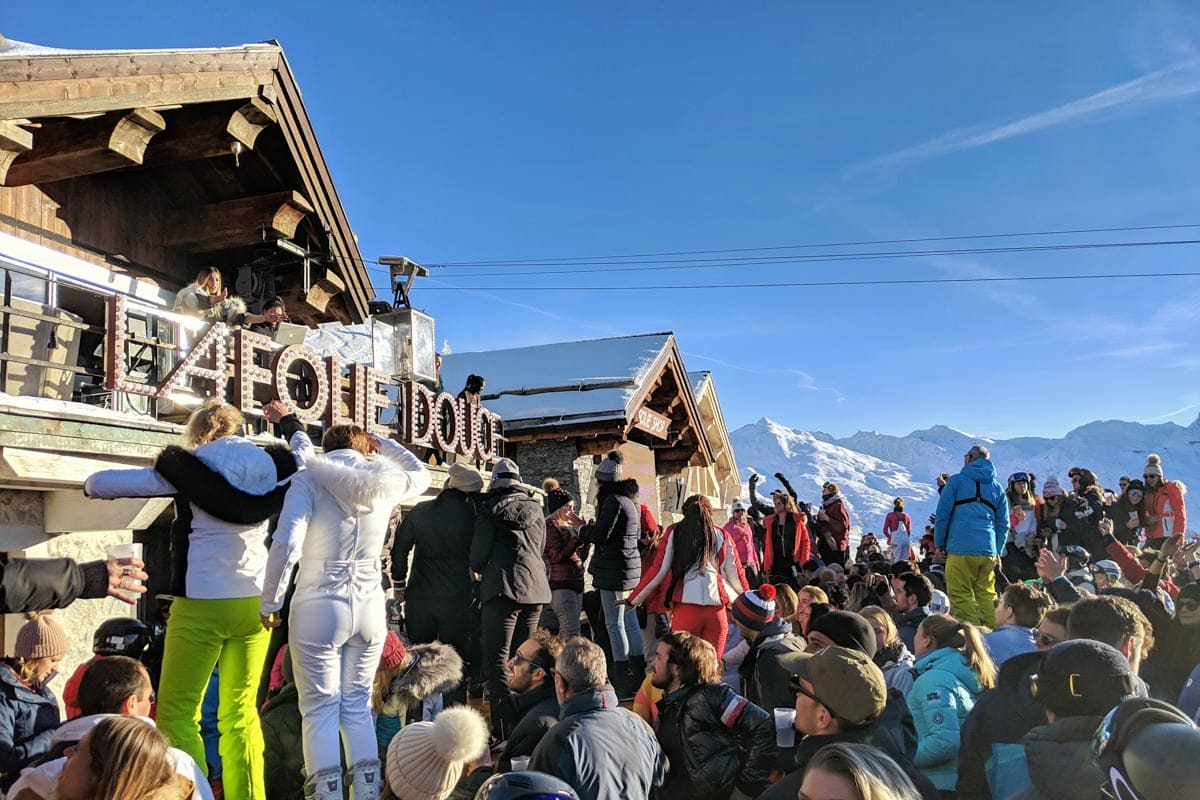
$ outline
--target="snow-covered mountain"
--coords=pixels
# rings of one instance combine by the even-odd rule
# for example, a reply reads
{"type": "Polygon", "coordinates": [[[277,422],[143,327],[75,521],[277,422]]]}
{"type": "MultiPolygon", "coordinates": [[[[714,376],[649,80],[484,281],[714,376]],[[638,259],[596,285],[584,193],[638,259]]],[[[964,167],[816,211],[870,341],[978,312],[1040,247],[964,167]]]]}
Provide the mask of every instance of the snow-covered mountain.
{"type": "MultiPolygon", "coordinates": [[[[864,431],[845,438],[790,428],[766,418],[734,431],[730,436],[745,480],[754,471],[768,478],[760,483],[761,500],[778,484],[772,475],[782,471],[790,480],[803,500],[819,501],[821,484],[828,479],[838,484],[850,508],[855,532],[879,530],[895,496],[904,497],[915,526],[922,525],[936,507],[937,495],[934,480],[939,472],[961,470],[963,454],[976,442],[988,446],[1002,482],[1010,473],[1023,470],[1035,473],[1039,484],[1051,474],[1068,490],[1067,469],[1079,465],[1093,470],[1104,486],[1115,487],[1121,474],[1140,478],[1147,454],[1154,451],[1162,457],[1166,478],[1200,488],[1200,417],[1187,428],[1171,423],[1152,425],[1114,420],[1093,422],[1071,431],[1061,439],[1030,437],[996,440],[938,425],[900,437],[864,431]]],[[[1188,501],[1190,530],[1200,529],[1200,503],[1188,501]]]]}

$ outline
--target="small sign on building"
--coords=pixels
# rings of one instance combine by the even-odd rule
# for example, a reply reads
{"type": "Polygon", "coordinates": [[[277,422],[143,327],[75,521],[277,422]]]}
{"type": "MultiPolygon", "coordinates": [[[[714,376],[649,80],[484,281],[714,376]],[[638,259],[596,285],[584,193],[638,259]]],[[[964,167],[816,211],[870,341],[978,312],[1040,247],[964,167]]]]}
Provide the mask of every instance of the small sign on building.
{"type": "Polygon", "coordinates": [[[643,406],[637,410],[633,426],[634,427],[660,439],[667,440],[670,426],[670,417],[643,406]]]}

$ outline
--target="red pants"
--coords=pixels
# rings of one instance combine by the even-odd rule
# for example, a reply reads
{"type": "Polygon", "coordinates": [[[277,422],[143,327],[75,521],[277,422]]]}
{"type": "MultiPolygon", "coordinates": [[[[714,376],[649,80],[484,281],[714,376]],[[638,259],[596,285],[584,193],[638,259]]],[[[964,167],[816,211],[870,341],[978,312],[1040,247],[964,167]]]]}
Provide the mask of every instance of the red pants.
{"type": "Polygon", "coordinates": [[[718,662],[723,656],[728,624],[724,606],[706,606],[683,603],[679,603],[673,607],[671,620],[672,630],[685,631],[704,639],[714,646],[718,662]]]}

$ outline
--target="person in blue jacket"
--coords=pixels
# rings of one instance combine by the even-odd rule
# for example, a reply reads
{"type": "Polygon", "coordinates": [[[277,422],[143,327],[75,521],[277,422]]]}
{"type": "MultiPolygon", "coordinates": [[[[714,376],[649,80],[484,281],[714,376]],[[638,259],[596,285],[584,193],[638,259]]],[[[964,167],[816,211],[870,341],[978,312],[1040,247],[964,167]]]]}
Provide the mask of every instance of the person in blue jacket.
{"type": "Polygon", "coordinates": [[[958,753],[961,740],[961,726],[982,692],[995,686],[996,670],[977,627],[944,614],[935,614],[925,619],[919,627],[915,639],[914,681],[906,699],[916,727],[918,746],[913,762],[933,783],[940,792],[954,792],[957,782],[958,753]]]}
{"type": "Polygon", "coordinates": [[[996,596],[993,569],[1002,553],[1009,531],[1009,505],[1005,489],[999,482],[987,448],[974,444],[964,456],[964,466],[958,474],[951,476],[941,491],[936,512],[934,544],[948,553],[945,575],[952,614],[960,620],[982,626],[993,625],[996,596]]]}

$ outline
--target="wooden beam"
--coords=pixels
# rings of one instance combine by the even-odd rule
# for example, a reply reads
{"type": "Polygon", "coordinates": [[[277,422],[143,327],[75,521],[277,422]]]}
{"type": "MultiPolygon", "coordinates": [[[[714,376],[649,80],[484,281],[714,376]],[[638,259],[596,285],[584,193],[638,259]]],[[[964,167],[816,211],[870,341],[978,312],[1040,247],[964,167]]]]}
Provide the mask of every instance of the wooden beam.
{"type": "Polygon", "coordinates": [[[33,133],[20,126],[14,121],[2,121],[0,125],[0,175],[5,175],[15,159],[33,148],[33,133]]]}
{"type": "Polygon", "coordinates": [[[0,118],[9,119],[20,117],[42,118],[153,106],[204,103],[240,99],[246,100],[264,94],[261,89],[273,81],[273,73],[269,70],[238,74],[221,73],[158,77],[136,80],[100,78],[80,81],[43,81],[36,84],[0,83],[0,118]]]}
{"type": "Polygon", "coordinates": [[[304,196],[295,191],[284,191],[263,195],[236,199],[203,206],[171,210],[162,216],[163,246],[188,252],[207,252],[251,245],[270,239],[293,237],[301,220],[314,209],[304,196]]]}
{"type": "Polygon", "coordinates": [[[171,113],[168,119],[168,129],[154,140],[145,156],[144,165],[151,166],[218,157],[234,158],[233,144],[238,143],[246,153],[253,149],[258,135],[276,120],[272,106],[257,97],[231,111],[224,103],[215,107],[211,104],[194,106],[171,113]]]}
{"type": "Polygon", "coordinates": [[[32,149],[18,155],[0,178],[5,186],[14,186],[47,183],[74,177],[99,173],[141,164],[147,147],[153,137],[165,129],[166,123],[161,115],[146,108],[140,108],[124,113],[118,112],[87,120],[56,120],[44,122],[34,138],[32,149]]]}

